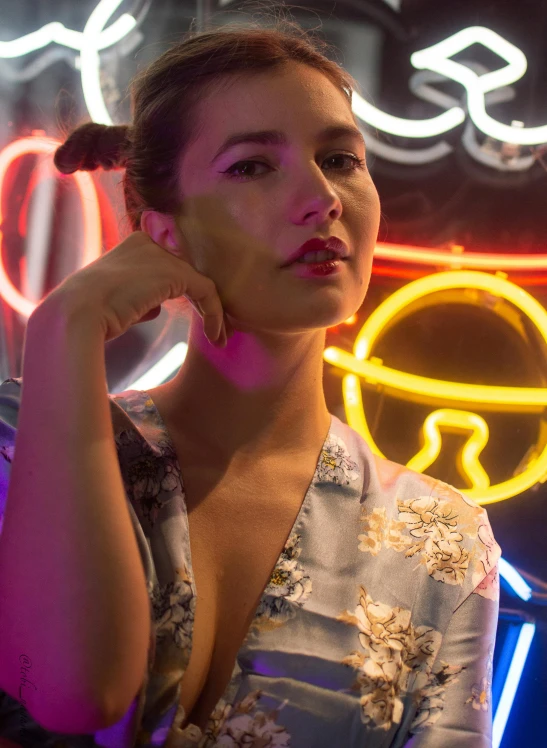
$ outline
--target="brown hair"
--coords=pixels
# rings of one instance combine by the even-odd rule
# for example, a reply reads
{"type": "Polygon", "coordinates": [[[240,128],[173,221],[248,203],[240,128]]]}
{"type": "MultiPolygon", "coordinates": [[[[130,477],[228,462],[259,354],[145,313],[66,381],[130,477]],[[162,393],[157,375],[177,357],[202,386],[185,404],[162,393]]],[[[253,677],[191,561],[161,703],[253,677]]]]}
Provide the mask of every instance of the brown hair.
{"type": "Polygon", "coordinates": [[[149,209],[172,215],[180,210],[179,160],[186,146],[196,136],[194,110],[198,101],[227,75],[240,75],[274,69],[292,62],[304,63],[322,72],[346,95],[350,107],[353,89],[359,89],[355,79],[338,64],[323,54],[331,46],[294,22],[280,17],[274,12],[274,27],[268,28],[253,24],[222,27],[200,32],[190,31],[186,37],[164,53],[134,78],[130,85],[133,125],[107,126],[89,122],[74,130],[56,151],[54,161],[59,171],[66,174],[79,170],[125,168],[123,183],[126,210],[132,230],[139,230],[142,211],[149,209]]]}

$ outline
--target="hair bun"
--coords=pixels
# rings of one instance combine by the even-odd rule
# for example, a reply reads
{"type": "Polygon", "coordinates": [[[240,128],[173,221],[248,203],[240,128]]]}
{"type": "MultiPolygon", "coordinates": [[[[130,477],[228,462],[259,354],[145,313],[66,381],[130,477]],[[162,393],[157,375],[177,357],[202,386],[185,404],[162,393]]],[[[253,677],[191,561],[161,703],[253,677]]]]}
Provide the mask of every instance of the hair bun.
{"type": "Polygon", "coordinates": [[[54,157],[55,166],[62,174],[70,174],[78,170],[92,171],[100,167],[106,170],[125,167],[128,148],[130,144],[129,135],[130,127],[126,125],[120,125],[110,126],[91,122],[83,125],[74,130],[63,144],[56,149],[54,157]]]}

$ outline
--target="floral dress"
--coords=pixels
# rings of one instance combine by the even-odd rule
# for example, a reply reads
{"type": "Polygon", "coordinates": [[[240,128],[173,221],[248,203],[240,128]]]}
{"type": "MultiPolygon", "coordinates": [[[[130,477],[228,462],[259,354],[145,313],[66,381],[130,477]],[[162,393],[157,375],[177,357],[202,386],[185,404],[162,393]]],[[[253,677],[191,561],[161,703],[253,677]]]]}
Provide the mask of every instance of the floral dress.
{"type": "MultiPolygon", "coordinates": [[[[493,654],[499,606],[498,560],[502,552],[492,534],[486,510],[449,485],[374,455],[364,440],[334,415],[301,508],[256,610],[254,618],[236,658],[231,678],[204,731],[192,724],[180,730],[185,716],[180,700],[180,684],[190,657],[196,601],[184,487],[173,443],[149,393],[132,390],[109,396],[117,451],[129,509],[147,580],[152,628],[146,679],[127,713],[116,725],[89,735],[70,735],[48,732],[35,722],[22,705],[0,690],[0,735],[22,744],[50,748],[152,748],[233,748],[490,748],[492,719],[491,696],[493,654]]],[[[0,388],[0,523],[13,454],[22,379],[9,379],[0,388]]]]}

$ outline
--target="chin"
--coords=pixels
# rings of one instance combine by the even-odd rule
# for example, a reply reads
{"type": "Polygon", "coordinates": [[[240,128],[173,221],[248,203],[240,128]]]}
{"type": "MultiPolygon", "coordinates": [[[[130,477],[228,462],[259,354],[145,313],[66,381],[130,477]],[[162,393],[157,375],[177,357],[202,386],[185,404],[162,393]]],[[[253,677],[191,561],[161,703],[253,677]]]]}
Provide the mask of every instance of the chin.
{"type": "Polygon", "coordinates": [[[243,306],[243,295],[239,300],[240,304],[234,304],[231,309],[225,308],[234,329],[243,332],[262,331],[275,333],[322,330],[341,324],[359,309],[361,299],[350,297],[346,290],[345,296],[341,293],[329,294],[322,293],[317,295],[303,294],[296,299],[292,293],[280,299],[277,293],[273,299],[266,294],[259,298],[247,298],[248,303],[243,306]]]}
{"type": "Polygon", "coordinates": [[[346,300],[345,304],[324,303],[320,305],[310,305],[306,310],[299,310],[300,313],[295,313],[294,323],[299,325],[306,329],[325,329],[336,326],[341,324],[353,314],[357,311],[358,307],[354,305],[348,305],[346,300]]]}
{"type": "Polygon", "coordinates": [[[261,324],[254,323],[253,329],[276,333],[290,333],[318,331],[327,329],[341,324],[353,314],[351,311],[347,313],[333,315],[321,314],[296,314],[288,319],[286,313],[275,320],[263,320],[261,324]]]}

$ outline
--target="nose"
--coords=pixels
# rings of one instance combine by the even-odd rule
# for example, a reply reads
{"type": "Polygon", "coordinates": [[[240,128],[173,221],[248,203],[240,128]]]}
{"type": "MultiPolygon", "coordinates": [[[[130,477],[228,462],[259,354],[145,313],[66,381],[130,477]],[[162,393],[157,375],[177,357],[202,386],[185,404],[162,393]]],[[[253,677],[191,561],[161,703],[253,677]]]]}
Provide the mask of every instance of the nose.
{"type": "Polygon", "coordinates": [[[295,219],[302,224],[313,220],[319,224],[328,221],[332,222],[340,218],[343,208],[339,195],[318,165],[314,164],[311,169],[307,169],[306,174],[299,183],[298,188],[292,194],[292,208],[295,213],[295,219]]]}

